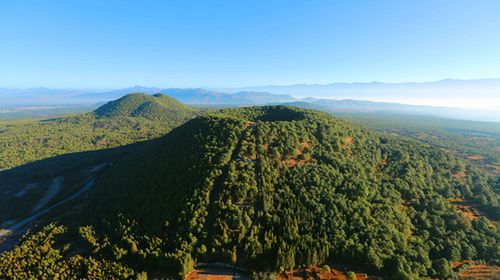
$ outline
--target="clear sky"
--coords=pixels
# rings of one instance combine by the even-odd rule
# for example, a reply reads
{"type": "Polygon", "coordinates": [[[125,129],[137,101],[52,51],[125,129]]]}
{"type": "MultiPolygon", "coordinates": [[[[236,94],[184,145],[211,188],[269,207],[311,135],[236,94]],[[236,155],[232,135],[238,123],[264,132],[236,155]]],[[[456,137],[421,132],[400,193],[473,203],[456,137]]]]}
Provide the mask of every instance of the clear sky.
{"type": "Polygon", "coordinates": [[[136,85],[167,87],[232,87],[273,84],[278,84],[383,81],[387,82],[428,81],[446,78],[500,78],[500,0],[361,1],[266,0],[190,1],[42,1],[0,0],[0,87],[115,88],[136,85]]]}

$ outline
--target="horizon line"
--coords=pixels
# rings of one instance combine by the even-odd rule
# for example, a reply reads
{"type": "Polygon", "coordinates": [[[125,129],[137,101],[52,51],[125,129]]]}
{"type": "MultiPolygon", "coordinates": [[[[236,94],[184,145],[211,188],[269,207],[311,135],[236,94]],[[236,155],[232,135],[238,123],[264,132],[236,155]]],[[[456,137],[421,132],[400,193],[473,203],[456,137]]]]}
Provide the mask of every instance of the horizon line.
{"type": "Polygon", "coordinates": [[[388,85],[415,84],[419,84],[434,83],[446,81],[477,81],[500,80],[500,78],[486,77],[488,78],[474,78],[470,79],[456,78],[445,78],[436,80],[418,81],[385,82],[376,80],[368,81],[347,82],[339,81],[324,83],[301,83],[279,84],[252,85],[240,86],[233,86],[229,87],[225,86],[175,86],[171,87],[167,86],[150,86],[135,84],[137,85],[102,88],[68,87],[54,87],[44,86],[22,87],[4,87],[0,86],[0,89],[11,90],[29,90],[40,89],[63,90],[85,90],[100,91],[115,90],[139,87],[149,88],[170,89],[208,89],[212,90],[239,89],[265,87],[276,87],[299,86],[325,86],[337,84],[345,84],[349,85],[362,84],[384,84],[388,85]]]}

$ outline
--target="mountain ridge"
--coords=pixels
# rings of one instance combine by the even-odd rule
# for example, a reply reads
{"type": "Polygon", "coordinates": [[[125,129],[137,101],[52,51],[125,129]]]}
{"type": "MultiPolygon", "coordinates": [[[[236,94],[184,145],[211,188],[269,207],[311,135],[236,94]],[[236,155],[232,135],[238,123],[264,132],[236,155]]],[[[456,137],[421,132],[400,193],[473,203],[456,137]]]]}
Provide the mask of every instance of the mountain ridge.
{"type": "Polygon", "coordinates": [[[296,100],[294,98],[288,95],[279,95],[262,92],[241,92],[229,93],[209,90],[201,88],[168,88],[164,89],[156,88],[135,87],[115,91],[80,95],[74,98],[93,98],[97,100],[113,99],[118,98],[125,94],[132,93],[129,91],[142,92],[150,94],[160,93],[168,95],[186,104],[225,104],[242,105],[263,104],[275,102],[283,102],[296,100]]]}
{"type": "Polygon", "coordinates": [[[484,79],[470,80],[446,79],[437,81],[425,82],[387,83],[382,82],[356,83],[303,84],[296,85],[256,86],[220,89],[230,92],[246,90],[251,91],[264,91],[276,94],[288,94],[298,98],[304,98],[308,96],[313,96],[316,98],[340,99],[383,100],[390,102],[412,103],[416,100],[424,100],[428,104],[433,102],[437,104],[443,105],[440,99],[456,100],[465,99],[459,104],[470,106],[471,101],[479,101],[484,100],[480,107],[492,106],[499,103],[500,89],[500,79],[484,79]],[[486,103],[489,99],[490,103],[486,103]]]}
{"type": "Polygon", "coordinates": [[[371,83],[337,83],[322,85],[309,85],[258,87],[222,90],[202,88],[166,88],[134,86],[134,87],[109,91],[78,94],[57,92],[57,100],[46,94],[42,96],[30,95],[23,96],[17,104],[15,98],[3,98],[0,92],[0,101],[7,108],[21,104],[92,104],[98,102],[113,100],[133,92],[144,92],[149,94],[162,93],[169,95],[186,104],[214,106],[218,105],[227,106],[261,105],[307,101],[319,103],[320,99],[330,104],[339,100],[356,100],[360,102],[380,102],[379,106],[373,103],[378,111],[390,103],[406,104],[405,107],[401,106],[400,110],[406,109],[413,113],[419,110],[421,114],[434,115],[443,117],[473,120],[500,121],[500,113],[498,108],[500,101],[500,79],[464,80],[448,79],[434,82],[422,83],[402,83],[394,84],[377,82],[371,83]],[[425,105],[409,105],[412,104],[433,104],[433,106],[425,105]],[[461,86],[461,84],[472,84],[468,86],[461,86]],[[480,86],[480,84],[492,84],[490,85],[480,86]],[[306,98],[312,96],[314,100],[306,98]],[[474,106],[481,107],[475,110],[474,106]],[[434,85],[440,85],[437,89],[434,85]],[[429,109],[425,111],[421,109],[429,109]]]}

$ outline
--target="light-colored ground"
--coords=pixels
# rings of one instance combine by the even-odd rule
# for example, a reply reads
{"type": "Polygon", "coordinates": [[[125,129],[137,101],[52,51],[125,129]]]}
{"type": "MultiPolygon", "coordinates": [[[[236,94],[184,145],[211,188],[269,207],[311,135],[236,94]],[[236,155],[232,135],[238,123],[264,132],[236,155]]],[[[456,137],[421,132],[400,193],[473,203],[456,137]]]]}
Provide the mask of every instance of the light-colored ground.
{"type": "Polygon", "coordinates": [[[94,185],[95,180],[93,179],[90,181],[83,187],[78,191],[77,192],[45,209],[38,212],[22,220],[17,223],[6,229],[1,229],[0,232],[0,237],[2,237],[10,234],[14,231],[19,229],[23,227],[29,223],[37,219],[42,215],[47,213],[53,209],[72,199],[77,197],[89,189],[94,185]]]}
{"type": "Polygon", "coordinates": [[[235,279],[240,280],[249,280],[252,278],[246,275],[243,275],[237,272],[235,273],[230,270],[222,268],[199,268],[191,271],[185,278],[185,280],[231,280],[235,279]]]}
{"type": "Polygon", "coordinates": [[[495,266],[481,265],[471,265],[459,273],[459,279],[462,280],[473,280],[471,279],[477,280],[496,279],[500,279],[500,267],[495,266]]]}
{"type": "Polygon", "coordinates": [[[53,179],[48,187],[48,188],[42,197],[32,209],[32,213],[34,213],[38,211],[44,207],[52,198],[56,196],[60,189],[64,181],[64,177],[60,176],[53,179]]]}
{"type": "Polygon", "coordinates": [[[38,187],[38,183],[30,183],[28,184],[15,194],[16,197],[20,197],[24,196],[27,192],[38,187]]]}
{"type": "MultiPolygon", "coordinates": [[[[292,271],[288,271],[283,273],[276,274],[276,280],[307,280],[311,279],[326,280],[347,280],[348,278],[346,272],[339,268],[331,268],[328,270],[321,268],[317,266],[313,266],[313,267],[305,269],[297,269],[292,271]]],[[[356,280],[365,280],[369,278],[367,274],[358,272],[356,275],[356,280]]],[[[373,277],[369,279],[375,279],[377,279],[373,277]]]]}

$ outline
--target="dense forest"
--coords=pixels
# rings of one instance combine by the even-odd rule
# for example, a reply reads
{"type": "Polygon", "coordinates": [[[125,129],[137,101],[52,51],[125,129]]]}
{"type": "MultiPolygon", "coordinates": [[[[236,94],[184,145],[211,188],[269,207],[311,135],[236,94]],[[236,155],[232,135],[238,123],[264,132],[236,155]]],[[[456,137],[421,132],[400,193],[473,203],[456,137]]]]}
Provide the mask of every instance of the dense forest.
{"type": "Polygon", "coordinates": [[[395,135],[400,135],[409,136],[422,142],[432,144],[467,160],[480,168],[484,168],[488,173],[492,173],[496,175],[500,175],[500,127],[497,122],[463,120],[457,119],[451,119],[427,115],[420,115],[408,113],[372,110],[360,111],[345,109],[332,109],[327,106],[304,102],[294,102],[293,105],[302,108],[313,109],[323,111],[338,117],[361,125],[375,130],[382,131],[395,135]]]}
{"type": "MultiPolygon", "coordinates": [[[[463,260],[479,260],[494,264],[500,263],[500,235],[498,223],[500,212],[498,191],[500,181],[474,165],[441,149],[414,139],[370,130],[317,111],[280,106],[226,109],[208,113],[191,120],[115,164],[104,173],[90,191],[84,210],[77,215],[63,215],[59,221],[25,237],[19,246],[0,256],[0,275],[10,278],[100,277],[117,278],[156,276],[183,277],[198,262],[222,262],[235,264],[253,271],[283,271],[305,265],[330,265],[342,263],[361,268],[372,274],[394,279],[413,279],[429,277],[444,279],[452,277],[451,262],[463,260]],[[458,202],[472,205],[481,215],[470,217],[461,212],[458,202]]],[[[95,117],[135,114],[146,115],[160,110],[150,103],[144,110],[130,109],[96,111],[95,117]]]]}
{"type": "Polygon", "coordinates": [[[0,170],[17,166],[30,162],[68,153],[110,148],[158,137],[164,134],[193,117],[198,112],[164,94],[159,94],[152,96],[140,93],[128,95],[104,105],[92,112],[69,117],[46,119],[41,119],[36,121],[28,120],[0,121],[0,170]]]}
{"type": "Polygon", "coordinates": [[[334,115],[363,125],[367,127],[394,134],[401,135],[410,136],[417,139],[422,142],[429,143],[451,152],[460,157],[466,159],[477,166],[485,168],[489,172],[500,175],[500,127],[497,122],[484,122],[460,120],[447,119],[429,116],[417,116],[400,114],[378,113],[343,113],[335,112],[334,115]]]}

